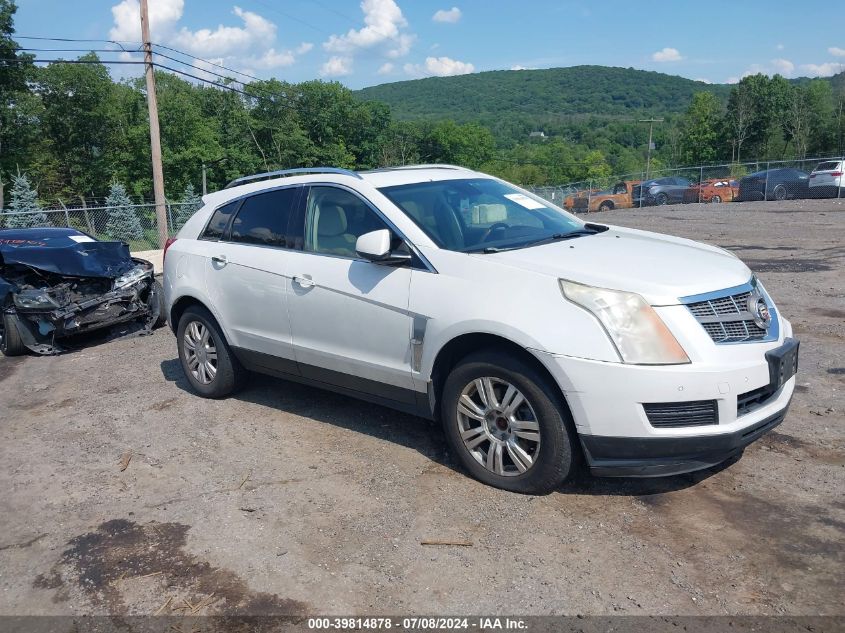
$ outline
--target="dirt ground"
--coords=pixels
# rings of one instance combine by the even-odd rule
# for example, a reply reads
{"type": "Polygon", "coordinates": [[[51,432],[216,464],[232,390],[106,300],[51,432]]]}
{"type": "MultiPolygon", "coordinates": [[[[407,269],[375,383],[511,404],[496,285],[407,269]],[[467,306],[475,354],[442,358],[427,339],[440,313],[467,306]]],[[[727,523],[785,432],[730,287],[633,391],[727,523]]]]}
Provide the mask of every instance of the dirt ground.
{"type": "Polygon", "coordinates": [[[845,239],[845,203],[814,201],[681,206],[593,214],[588,219],[685,236],[732,249],[757,272],[802,341],[799,385],[787,420],[732,464],[691,475],[649,480],[580,478],[547,497],[521,496],[488,488],[468,478],[447,454],[441,431],[431,423],[327,392],[256,376],[245,391],[228,401],[209,401],[190,395],[178,364],[174,337],[167,328],[145,337],[90,341],[74,352],[57,357],[0,359],[0,615],[197,613],[284,614],[745,614],[842,615],[845,580],[845,239]],[[465,542],[470,545],[421,545],[427,539],[465,542]]]}

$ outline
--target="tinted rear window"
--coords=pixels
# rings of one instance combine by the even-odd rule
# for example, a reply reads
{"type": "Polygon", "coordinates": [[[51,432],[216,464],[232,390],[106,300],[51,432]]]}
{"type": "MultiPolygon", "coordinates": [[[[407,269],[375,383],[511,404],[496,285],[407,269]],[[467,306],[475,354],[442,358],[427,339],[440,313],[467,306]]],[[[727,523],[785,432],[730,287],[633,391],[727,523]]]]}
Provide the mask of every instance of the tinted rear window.
{"type": "Polygon", "coordinates": [[[221,238],[228,224],[232,214],[240,204],[240,200],[227,204],[217,209],[213,215],[201,237],[201,239],[217,240],[221,238]]]}
{"type": "Polygon", "coordinates": [[[829,171],[834,171],[839,169],[839,162],[835,161],[829,161],[821,163],[817,166],[815,170],[816,172],[829,171]]]}
{"type": "Polygon", "coordinates": [[[233,242],[287,247],[287,231],[290,215],[300,189],[295,187],[272,191],[252,196],[245,200],[232,223],[229,240],[233,242]]]}

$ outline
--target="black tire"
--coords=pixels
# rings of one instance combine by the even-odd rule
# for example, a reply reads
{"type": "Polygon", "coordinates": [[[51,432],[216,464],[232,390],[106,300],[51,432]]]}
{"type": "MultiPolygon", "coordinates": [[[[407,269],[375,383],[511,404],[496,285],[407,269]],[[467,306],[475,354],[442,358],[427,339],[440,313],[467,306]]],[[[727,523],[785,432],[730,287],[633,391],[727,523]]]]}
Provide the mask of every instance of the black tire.
{"type": "MultiPolygon", "coordinates": [[[[442,392],[440,406],[445,435],[451,450],[473,477],[488,485],[510,491],[525,494],[546,494],[556,489],[575,471],[580,459],[577,436],[567,407],[560,399],[555,387],[531,365],[512,354],[491,350],[474,353],[461,360],[446,379],[442,392]],[[529,403],[539,428],[540,441],[533,454],[533,464],[524,472],[508,476],[488,470],[469,450],[461,436],[458,403],[465,388],[469,388],[475,380],[484,377],[503,380],[517,388],[529,403]]],[[[514,460],[508,455],[511,470],[516,468],[514,460]]],[[[489,452],[493,445],[491,440],[486,440],[489,452]]]]}
{"type": "Polygon", "coordinates": [[[186,377],[192,388],[198,395],[206,398],[217,399],[226,397],[234,393],[244,385],[247,372],[232,353],[219,326],[214,318],[206,308],[199,306],[191,306],[185,310],[180,319],[177,330],[177,343],[180,362],[186,377]],[[209,383],[203,383],[195,376],[189,367],[186,352],[185,333],[189,326],[194,322],[198,323],[208,330],[210,339],[213,343],[216,350],[216,373],[209,383]]]}
{"type": "Polygon", "coordinates": [[[615,207],[614,203],[611,201],[603,201],[599,206],[599,211],[612,211],[615,207]]]}
{"type": "Polygon", "coordinates": [[[668,197],[666,193],[661,192],[656,195],[655,200],[655,204],[659,206],[667,205],[668,201],[668,197]]]}
{"type": "Polygon", "coordinates": [[[721,197],[717,195],[715,195],[711,197],[710,201],[711,203],[715,203],[717,204],[722,202],[721,197]]]}
{"type": "Polygon", "coordinates": [[[9,315],[3,313],[0,317],[0,351],[4,356],[9,357],[24,355],[28,351],[21,338],[14,319],[9,315]]]}
{"type": "Polygon", "coordinates": [[[158,329],[164,326],[167,322],[167,318],[163,287],[159,281],[155,280],[152,286],[150,300],[149,300],[151,312],[151,329],[158,329]]]}
{"type": "Polygon", "coordinates": [[[774,200],[779,201],[783,201],[787,199],[788,193],[786,188],[783,184],[779,184],[774,188],[773,192],[773,196],[774,200]]]}

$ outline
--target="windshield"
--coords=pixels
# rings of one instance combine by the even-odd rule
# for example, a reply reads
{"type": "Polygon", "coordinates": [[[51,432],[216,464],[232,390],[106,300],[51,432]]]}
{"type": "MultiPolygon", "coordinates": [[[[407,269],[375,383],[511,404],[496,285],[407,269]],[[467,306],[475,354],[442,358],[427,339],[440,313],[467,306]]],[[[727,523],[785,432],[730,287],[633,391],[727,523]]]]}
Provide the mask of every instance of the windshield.
{"type": "Polygon", "coordinates": [[[583,231],[583,224],[571,215],[549,203],[527,195],[514,187],[492,179],[476,178],[418,183],[380,188],[381,193],[401,209],[441,248],[462,252],[490,249],[517,248],[556,236],[583,231]]]}

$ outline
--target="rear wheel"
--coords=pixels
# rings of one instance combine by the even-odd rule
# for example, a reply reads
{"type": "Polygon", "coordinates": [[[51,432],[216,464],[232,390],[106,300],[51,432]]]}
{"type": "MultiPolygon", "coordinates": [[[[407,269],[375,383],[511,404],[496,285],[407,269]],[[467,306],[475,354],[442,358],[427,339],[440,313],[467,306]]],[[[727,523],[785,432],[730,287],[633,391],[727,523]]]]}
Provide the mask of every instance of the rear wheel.
{"type": "Polygon", "coordinates": [[[775,200],[780,201],[786,200],[787,196],[787,189],[783,184],[779,184],[774,188],[773,192],[773,196],[775,200]]]}
{"type": "Polygon", "coordinates": [[[0,351],[6,357],[19,356],[24,354],[28,351],[21,338],[14,319],[9,315],[3,313],[0,317],[0,351]]]}
{"type": "Polygon", "coordinates": [[[246,376],[246,371],[232,353],[217,322],[208,310],[199,306],[191,306],[185,310],[179,322],[177,333],[177,342],[179,355],[183,370],[191,386],[196,393],[204,397],[213,399],[222,398],[232,394],[242,386],[246,376]]]}
{"type": "Polygon", "coordinates": [[[530,365],[512,355],[493,351],[475,353],[461,361],[448,376],[441,396],[441,414],[445,433],[451,449],[468,471],[477,479],[486,484],[511,491],[528,494],[545,494],[554,490],[573,472],[578,456],[575,437],[568,411],[554,396],[555,388],[530,365]]]}
{"type": "Polygon", "coordinates": [[[719,195],[715,195],[711,197],[711,203],[721,203],[722,201],[720,196],[719,195]]]}
{"type": "Polygon", "coordinates": [[[611,201],[603,201],[599,206],[599,211],[610,211],[614,209],[614,203],[611,201]]]}

